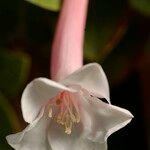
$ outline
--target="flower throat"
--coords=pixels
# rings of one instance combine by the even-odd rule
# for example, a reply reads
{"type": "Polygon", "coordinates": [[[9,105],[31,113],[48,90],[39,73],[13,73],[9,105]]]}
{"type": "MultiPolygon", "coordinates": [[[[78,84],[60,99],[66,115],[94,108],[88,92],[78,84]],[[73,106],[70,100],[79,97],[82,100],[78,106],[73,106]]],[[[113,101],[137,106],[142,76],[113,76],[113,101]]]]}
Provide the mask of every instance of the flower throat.
{"type": "Polygon", "coordinates": [[[79,111],[78,96],[77,96],[73,93],[67,91],[63,91],[59,93],[59,94],[49,101],[48,113],[50,118],[54,119],[59,124],[63,126],[66,134],[71,134],[73,125],[79,123],[80,121],[80,115],[79,111]],[[58,111],[53,114],[54,111],[53,108],[56,107],[58,111]]]}

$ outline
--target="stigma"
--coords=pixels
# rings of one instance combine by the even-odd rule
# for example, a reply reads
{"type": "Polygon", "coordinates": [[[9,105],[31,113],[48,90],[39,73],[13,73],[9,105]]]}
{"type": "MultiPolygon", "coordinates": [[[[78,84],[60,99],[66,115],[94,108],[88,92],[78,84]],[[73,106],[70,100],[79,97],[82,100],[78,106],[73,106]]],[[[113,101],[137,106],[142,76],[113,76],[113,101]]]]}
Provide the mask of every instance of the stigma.
{"type": "Polygon", "coordinates": [[[78,100],[79,96],[78,96],[73,93],[66,91],[62,91],[52,99],[49,101],[48,110],[48,116],[53,119],[60,125],[64,127],[64,132],[67,134],[71,134],[73,126],[78,123],[80,122],[80,113],[78,100]],[[54,108],[58,109],[56,110],[58,111],[54,112],[54,108]]]}

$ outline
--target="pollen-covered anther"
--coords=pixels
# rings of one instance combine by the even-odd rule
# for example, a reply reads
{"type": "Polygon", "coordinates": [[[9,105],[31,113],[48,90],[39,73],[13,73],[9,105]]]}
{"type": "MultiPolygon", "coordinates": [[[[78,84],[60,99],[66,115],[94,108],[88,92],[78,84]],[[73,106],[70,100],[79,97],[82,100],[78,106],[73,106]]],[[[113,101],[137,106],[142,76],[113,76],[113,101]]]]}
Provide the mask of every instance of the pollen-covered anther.
{"type": "Polygon", "coordinates": [[[72,127],[65,127],[65,133],[69,135],[69,133],[70,135],[72,131],[72,127]]]}

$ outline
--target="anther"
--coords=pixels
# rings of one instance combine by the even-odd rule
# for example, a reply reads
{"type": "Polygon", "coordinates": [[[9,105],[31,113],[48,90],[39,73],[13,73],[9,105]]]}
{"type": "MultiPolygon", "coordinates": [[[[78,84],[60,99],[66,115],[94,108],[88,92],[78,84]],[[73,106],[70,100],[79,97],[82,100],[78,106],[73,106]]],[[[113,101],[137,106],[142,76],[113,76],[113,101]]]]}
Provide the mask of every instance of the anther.
{"type": "Polygon", "coordinates": [[[65,133],[67,134],[71,134],[72,127],[72,123],[71,119],[67,113],[66,117],[65,128],[65,133]]]}
{"type": "Polygon", "coordinates": [[[76,121],[76,123],[79,123],[80,121],[80,116],[77,112],[75,115],[76,121]]]}
{"type": "Polygon", "coordinates": [[[71,129],[69,128],[65,128],[65,133],[69,135],[70,133],[71,135],[71,129]]]}
{"type": "Polygon", "coordinates": [[[52,108],[49,106],[48,112],[49,110],[48,115],[51,119],[52,117],[52,108]]]}

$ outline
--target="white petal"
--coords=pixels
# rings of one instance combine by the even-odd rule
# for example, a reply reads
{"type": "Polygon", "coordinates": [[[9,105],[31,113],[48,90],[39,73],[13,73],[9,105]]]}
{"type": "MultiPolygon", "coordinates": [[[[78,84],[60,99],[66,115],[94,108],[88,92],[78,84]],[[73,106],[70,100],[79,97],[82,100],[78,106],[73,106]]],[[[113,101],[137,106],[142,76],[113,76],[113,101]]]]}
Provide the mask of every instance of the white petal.
{"type": "Polygon", "coordinates": [[[6,137],[8,143],[16,150],[51,150],[51,149],[47,140],[47,136],[46,131],[47,133],[47,128],[49,120],[45,116],[41,115],[44,113],[42,112],[36,120],[31,124],[26,127],[23,131],[16,134],[13,134],[6,137]]]}
{"type": "MultiPolygon", "coordinates": [[[[84,126],[86,126],[87,126],[86,124],[88,124],[88,128],[89,129],[84,131],[88,139],[92,140],[90,141],[98,142],[98,141],[102,143],[106,141],[109,135],[120,129],[130,122],[133,117],[133,115],[128,111],[119,107],[108,104],[103,102],[96,98],[93,98],[86,102],[89,103],[89,107],[88,104],[87,104],[83,106],[86,112],[87,113],[84,113],[87,117],[89,114],[88,121],[86,116],[86,119],[84,116],[83,121],[84,122],[85,122],[84,126]],[[91,121],[90,119],[91,117],[91,121]]],[[[87,129],[87,127],[86,128],[84,127],[86,129],[87,129]]]]}
{"type": "Polygon", "coordinates": [[[87,139],[85,140],[86,139],[82,140],[84,139],[79,139],[75,146],[76,146],[74,150],[107,150],[107,143],[106,142],[102,143],[97,142],[93,142],[87,139]]]}
{"type": "Polygon", "coordinates": [[[109,87],[107,79],[105,74],[102,68],[99,64],[95,63],[92,63],[84,66],[80,69],[76,71],[72,74],[65,78],[61,83],[66,85],[77,84],[81,86],[81,87],[86,89],[92,93],[96,96],[106,98],[109,102],[109,87]]]}
{"type": "Polygon", "coordinates": [[[46,78],[36,78],[38,79],[34,79],[31,83],[28,84],[23,93],[21,101],[22,111],[24,119],[26,122],[31,123],[37,116],[39,112],[39,111],[44,104],[53,97],[60,91],[62,90],[66,90],[71,91],[70,89],[60,84],[46,78]]]}
{"type": "Polygon", "coordinates": [[[48,138],[50,146],[51,146],[52,150],[107,150],[107,144],[105,143],[93,142],[90,140],[89,140],[83,136],[82,135],[82,127],[79,125],[75,125],[73,129],[71,134],[70,135],[66,134],[61,126],[57,124],[54,123],[50,125],[49,130],[48,138]]]}

